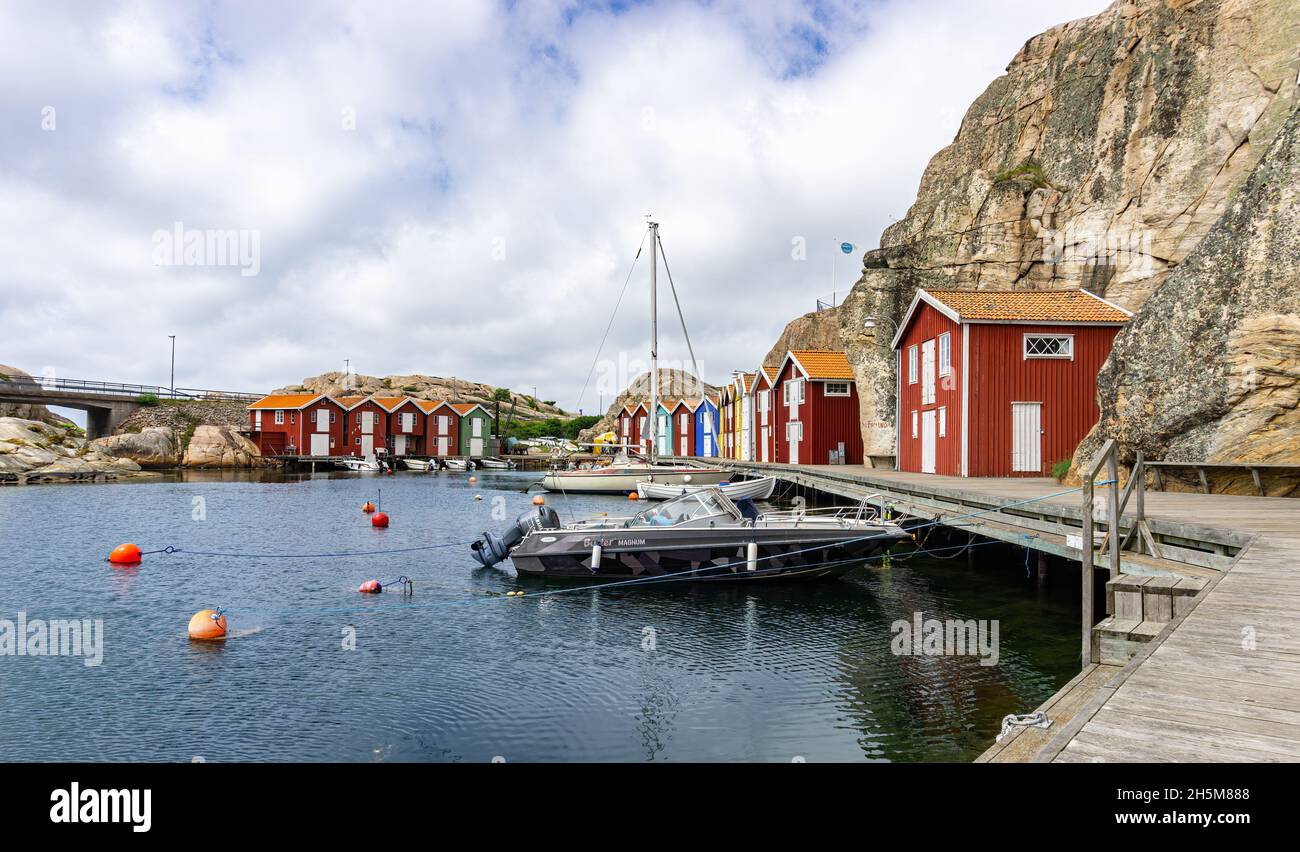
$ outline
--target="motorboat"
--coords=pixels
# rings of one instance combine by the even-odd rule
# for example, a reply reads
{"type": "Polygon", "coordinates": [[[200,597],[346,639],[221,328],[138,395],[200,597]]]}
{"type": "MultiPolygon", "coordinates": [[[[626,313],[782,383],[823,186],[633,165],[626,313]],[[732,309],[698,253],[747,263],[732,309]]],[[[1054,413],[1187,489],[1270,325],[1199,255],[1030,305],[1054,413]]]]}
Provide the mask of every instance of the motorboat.
{"type": "Polygon", "coordinates": [[[864,500],[858,506],[816,510],[785,510],[760,513],[749,498],[733,501],[717,487],[695,490],[644,510],[629,518],[598,517],[562,526],[554,509],[543,505],[523,513],[504,534],[487,532],[470,546],[473,557],[488,568],[510,558],[519,576],[622,580],[657,577],[696,581],[744,581],[830,578],[842,575],[911,535],[895,523],[884,520],[879,506],[864,500]]]}
{"type": "Polygon", "coordinates": [[[485,458],[478,460],[478,464],[482,469],[489,470],[513,470],[517,468],[514,462],[497,458],[485,458]]]}
{"type": "Polygon", "coordinates": [[[461,458],[444,458],[443,463],[447,470],[456,471],[465,471],[472,470],[475,464],[472,460],[461,458]]]}
{"type": "MultiPolygon", "coordinates": [[[[768,500],[775,490],[776,477],[761,477],[755,479],[735,481],[724,481],[715,486],[724,494],[734,501],[744,498],[755,500],[768,500]]],[[[637,482],[636,490],[640,498],[658,500],[668,499],[714,486],[695,484],[669,484],[647,480],[637,482]]]]}
{"type": "Polygon", "coordinates": [[[408,457],[403,457],[402,462],[407,469],[418,472],[427,472],[432,469],[436,468],[436,461],[429,459],[420,459],[408,457]]]}
{"type": "Polygon", "coordinates": [[[337,463],[350,470],[361,472],[377,472],[381,471],[381,464],[373,457],[358,457],[341,459],[337,463]]]}

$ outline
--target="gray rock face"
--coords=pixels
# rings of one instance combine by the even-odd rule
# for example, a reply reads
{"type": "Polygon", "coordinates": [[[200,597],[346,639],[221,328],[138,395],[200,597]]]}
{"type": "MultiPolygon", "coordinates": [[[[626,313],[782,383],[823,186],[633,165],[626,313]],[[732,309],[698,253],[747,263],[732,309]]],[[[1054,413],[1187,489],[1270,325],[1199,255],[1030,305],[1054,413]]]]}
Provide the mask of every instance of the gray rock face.
{"type": "Polygon", "coordinates": [[[97,439],[91,442],[103,453],[116,457],[127,458],[144,467],[173,467],[178,465],[180,450],[176,434],[170,427],[153,426],[144,428],[139,432],[132,432],[119,434],[97,439]]]}
{"type": "Polygon", "coordinates": [[[71,435],[63,428],[38,421],[0,416],[0,482],[35,483],[39,482],[99,480],[141,475],[139,465],[129,459],[114,457],[103,452],[95,444],[71,435]]]}
{"type": "Polygon", "coordinates": [[[845,303],[806,322],[802,335],[819,338],[838,326],[839,341],[855,366],[867,455],[893,453],[894,363],[888,344],[918,287],[1011,289],[1085,287],[1138,312],[1218,220],[1295,107],[1300,6],[1291,0],[1118,0],[1099,15],[1058,26],[1030,39],[1007,68],[970,107],[952,144],[935,155],[923,175],[916,200],[906,216],[885,231],[879,248],[865,254],[863,274],[845,303]],[[877,317],[874,330],[863,327],[867,316],[877,317]]]}
{"type": "Polygon", "coordinates": [[[1102,420],[1076,456],[1076,462],[1090,454],[1104,438],[1116,438],[1127,453],[1141,449],[1149,459],[1300,463],[1300,237],[1300,111],[1296,109],[1222,217],[1182,265],[1166,279],[1120,336],[1098,380],[1102,420]]]}
{"type": "Polygon", "coordinates": [[[240,468],[257,466],[261,461],[261,456],[255,444],[231,427],[206,424],[197,426],[185,450],[181,463],[187,467],[216,468],[240,468]]]}

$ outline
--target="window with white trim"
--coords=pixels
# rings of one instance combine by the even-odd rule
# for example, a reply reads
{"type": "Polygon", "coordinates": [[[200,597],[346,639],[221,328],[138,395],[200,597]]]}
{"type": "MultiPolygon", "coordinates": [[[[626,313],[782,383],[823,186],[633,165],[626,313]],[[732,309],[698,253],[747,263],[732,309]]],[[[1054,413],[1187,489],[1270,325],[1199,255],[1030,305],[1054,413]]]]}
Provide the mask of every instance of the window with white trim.
{"type": "Polygon", "coordinates": [[[829,397],[834,396],[838,396],[842,397],[850,395],[850,387],[848,382],[827,382],[825,385],[825,395],[829,397]]]}
{"type": "Polygon", "coordinates": [[[916,384],[918,381],[918,369],[919,353],[918,346],[914,344],[908,347],[908,384],[916,384]]]}
{"type": "Polygon", "coordinates": [[[952,369],[951,358],[951,333],[944,333],[938,336],[938,372],[940,376],[945,376],[950,374],[952,369]]]}
{"type": "Polygon", "coordinates": [[[1024,334],[1024,359],[1073,359],[1073,335],[1065,334],[1024,334]]]}
{"type": "Polygon", "coordinates": [[[783,402],[785,406],[802,404],[805,400],[804,393],[804,380],[801,378],[788,380],[784,383],[783,402]]]}
{"type": "Polygon", "coordinates": [[[919,418],[918,411],[914,410],[911,413],[911,435],[912,439],[916,439],[919,434],[919,418]]]}
{"type": "Polygon", "coordinates": [[[315,423],[317,419],[317,411],[314,409],[309,412],[309,420],[311,423],[315,423]]]}
{"type": "Polygon", "coordinates": [[[296,411],[290,411],[289,415],[290,419],[290,424],[296,424],[296,411]]]}
{"type": "Polygon", "coordinates": [[[284,416],[285,412],[282,410],[276,410],[275,413],[274,422],[277,424],[283,424],[285,420],[284,416]]]}
{"type": "Polygon", "coordinates": [[[800,441],[803,437],[802,422],[795,421],[786,423],[786,441],[800,441]]]}
{"type": "Polygon", "coordinates": [[[946,406],[941,406],[937,409],[938,429],[938,437],[946,437],[946,425],[947,421],[946,406]]]}

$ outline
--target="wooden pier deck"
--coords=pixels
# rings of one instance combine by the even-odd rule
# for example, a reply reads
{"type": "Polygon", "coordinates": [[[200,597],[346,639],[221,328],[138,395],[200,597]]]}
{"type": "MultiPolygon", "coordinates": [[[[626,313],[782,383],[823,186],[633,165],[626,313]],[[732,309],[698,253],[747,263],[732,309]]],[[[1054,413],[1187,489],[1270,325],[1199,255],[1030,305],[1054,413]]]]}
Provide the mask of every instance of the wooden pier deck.
{"type": "MultiPolygon", "coordinates": [[[[1053,721],[1051,729],[1020,728],[984,753],[978,762],[1184,762],[1300,761],[1300,499],[1186,493],[1146,493],[1146,515],[1164,550],[1192,560],[1192,564],[1125,555],[1123,571],[1189,573],[1208,579],[1187,610],[1173,619],[1124,666],[1090,665],[1041,707],[1053,721]]],[[[1051,497],[1066,488],[1049,479],[964,479],[849,466],[792,466],[723,462],[727,466],[853,497],[876,490],[912,503],[906,511],[932,517],[959,505],[992,506],[1038,498],[1045,500],[982,516],[971,530],[1012,542],[1034,531],[1043,536],[1027,545],[1079,559],[1081,553],[1046,533],[1053,525],[1067,533],[1070,519],[1080,517],[1079,493],[1051,497]]]]}

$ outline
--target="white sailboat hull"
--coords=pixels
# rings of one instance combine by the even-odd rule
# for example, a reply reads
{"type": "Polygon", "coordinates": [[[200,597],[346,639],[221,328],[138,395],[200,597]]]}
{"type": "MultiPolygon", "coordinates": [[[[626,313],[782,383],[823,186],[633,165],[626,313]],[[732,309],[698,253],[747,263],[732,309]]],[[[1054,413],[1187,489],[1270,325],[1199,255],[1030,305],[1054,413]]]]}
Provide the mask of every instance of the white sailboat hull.
{"type": "Polygon", "coordinates": [[[608,467],[590,470],[550,472],[539,483],[548,491],[572,493],[608,493],[626,494],[637,490],[638,482],[645,481],[670,485],[715,485],[727,478],[728,473],[722,470],[681,467],[639,465],[626,467],[608,467]]]}

